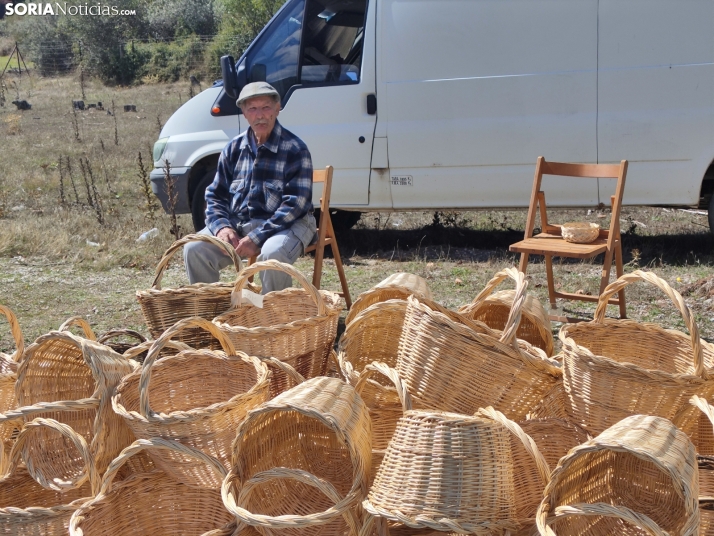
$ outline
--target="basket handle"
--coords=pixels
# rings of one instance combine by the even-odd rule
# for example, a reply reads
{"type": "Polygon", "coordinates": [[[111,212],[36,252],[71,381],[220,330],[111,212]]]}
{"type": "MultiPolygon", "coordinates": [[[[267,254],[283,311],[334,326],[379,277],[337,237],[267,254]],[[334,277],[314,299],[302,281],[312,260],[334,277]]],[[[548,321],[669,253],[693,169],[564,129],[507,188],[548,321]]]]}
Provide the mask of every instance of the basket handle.
{"type": "Polygon", "coordinates": [[[69,426],[53,419],[43,418],[37,418],[26,424],[18,436],[10,453],[10,465],[8,475],[19,465],[22,451],[29,436],[36,428],[45,427],[55,430],[72,442],[84,460],[85,470],[81,478],[69,486],[59,486],[55,483],[47,481],[43,476],[32,471],[32,460],[25,460],[29,472],[33,474],[33,477],[42,487],[60,492],[79,487],[89,478],[92,495],[96,495],[99,483],[99,475],[95,466],[94,458],[85,439],[69,426]]]}
{"type": "Polygon", "coordinates": [[[114,329],[106,332],[100,336],[96,341],[101,344],[106,344],[106,342],[114,338],[117,338],[123,336],[128,336],[133,338],[139,341],[139,343],[143,343],[147,341],[146,337],[140,333],[134,330],[128,329],[114,329]]]}
{"type": "Polygon", "coordinates": [[[202,462],[214,472],[220,481],[226,477],[227,472],[221,463],[216,459],[195,448],[184,445],[175,440],[169,440],[161,438],[152,438],[150,439],[140,439],[123,449],[119,455],[111,462],[103,476],[99,491],[99,495],[105,496],[111,491],[114,478],[123,465],[133,456],[144,450],[151,449],[165,450],[185,455],[190,456],[202,462]]]}
{"type": "Polygon", "coordinates": [[[76,326],[81,328],[84,334],[84,338],[93,341],[97,341],[97,338],[89,323],[83,318],[79,316],[75,316],[68,319],[60,326],[58,331],[70,331],[71,326],[76,326]]]}
{"type": "Polygon", "coordinates": [[[390,367],[384,363],[375,361],[365,367],[359,377],[354,387],[356,392],[360,395],[369,377],[375,372],[381,373],[393,383],[401,403],[404,412],[408,411],[412,409],[412,398],[405,385],[402,381],[396,369],[390,367]]]}
{"type": "Polygon", "coordinates": [[[652,536],[668,536],[668,533],[660,528],[651,518],[644,514],[632,510],[623,506],[614,506],[604,503],[595,503],[593,504],[576,504],[565,506],[560,506],[555,509],[555,516],[546,518],[545,509],[539,509],[539,513],[536,522],[539,532],[543,536],[556,536],[556,533],[548,526],[565,517],[580,516],[600,516],[617,518],[628,522],[642,529],[652,536]]]}
{"type": "Polygon", "coordinates": [[[537,445],[533,439],[527,434],[523,430],[517,423],[509,419],[502,413],[489,406],[490,407],[478,409],[476,416],[485,416],[503,425],[514,435],[520,440],[528,453],[535,462],[540,476],[545,486],[549,483],[551,478],[551,471],[546,460],[540,452],[537,445]]]}
{"type": "Polygon", "coordinates": [[[342,515],[349,527],[352,536],[358,536],[360,524],[352,508],[356,498],[356,491],[352,490],[348,495],[342,498],[332,484],[303,470],[278,467],[270,470],[257,473],[240,488],[237,501],[230,490],[231,485],[235,480],[227,478],[223,481],[222,492],[225,507],[244,524],[250,526],[270,528],[297,528],[325,524],[331,522],[337,515],[342,515]],[[317,489],[336,504],[321,513],[301,515],[291,515],[270,516],[259,514],[254,514],[239,506],[246,504],[254,490],[259,484],[278,479],[283,480],[292,479],[317,489]]]}
{"type": "Polygon", "coordinates": [[[607,286],[599,298],[593,321],[595,323],[603,323],[609,298],[630,284],[637,281],[645,281],[660,289],[668,296],[680,313],[691,338],[694,362],[695,374],[707,380],[708,374],[704,365],[702,349],[698,328],[690,309],[685,303],[680,293],[675,290],[663,279],[650,272],[639,270],[622,276],[607,286]]]}
{"type": "Polygon", "coordinates": [[[212,336],[218,340],[226,355],[231,356],[237,355],[234,345],[226,335],[214,324],[210,321],[199,317],[191,317],[179,321],[171,327],[166,330],[153,344],[147,356],[144,361],[139,385],[140,405],[140,412],[143,417],[148,418],[154,414],[150,407],[149,392],[149,386],[152,372],[152,368],[161,351],[175,335],[186,329],[193,328],[200,328],[209,332],[212,336]]]}
{"type": "Polygon", "coordinates": [[[174,242],[164,253],[156,268],[154,280],[152,284],[152,289],[161,290],[161,281],[165,270],[174,254],[186,244],[190,242],[201,241],[207,242],[222,249],[233,262],[236,272],[239,273],[242,268],[242,263],[234,248],[229,244],[213,236],[201,234],[190,234],[174,242]]]}
{"type": "MultiPolygon", "coordinates": [[[[147,340],[129,349],[121,355],[128,359],[133,359],[145,351],[149,350],[155,342],[154,340],[147,340]]],[[[172,340],[164,344],[164,348],[172,348],[180,352],[186,350],[192,350],[192,347],[180,341],[172,340]]]]}
{"type": "Polygon", "coordinates": [[[21,361],[25,346],[24,344],[24,340],[20,326],[16,316],[10,309],[0,304],[0,312],[6,317],[10,327],[11,333],[15,343],[16,350],[9,358],[16,362],[21,361]]]}
{"type": "Polygon", "coordinates": [[[274,367],[285,373],[287,376],[297,384],[301,384],[307,380],[293,367],[287,363],[283,362],[276,358],[272,357],[258,357],[259,360],[264,363],[270,367],[274,367]]]}
{"type": "Polygon", "coordinates": [[[265,261],[257,262],[245,268],[239,273],[231,298],[231,302],[236,307],[240,307],[242,303],[241,294],[242,289],[246,287],[249,278],[260,271],[269,270],[275,270],[280,271],[289,275],[298,281],[301,286],[305,289],[317,306],[317,316],[325,316],[327,312],[324,300],[317,289],[312,284],[302,273],[291,265],[274,260],[267,260],[265,261]]]}

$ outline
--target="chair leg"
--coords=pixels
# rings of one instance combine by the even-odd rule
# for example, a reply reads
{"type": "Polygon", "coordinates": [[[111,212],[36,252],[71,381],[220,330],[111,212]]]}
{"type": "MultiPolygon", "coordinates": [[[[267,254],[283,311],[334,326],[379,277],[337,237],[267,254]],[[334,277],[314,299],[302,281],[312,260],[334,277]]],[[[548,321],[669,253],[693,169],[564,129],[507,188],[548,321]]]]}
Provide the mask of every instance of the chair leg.
{"type": "Polygon", "coordinates": [[[324,244],[319,242],[319,239],[315,252],[314,270],[313,277],[313,284],[318,291],[320,288],[324,256],[324,244]]]}
{"type": "MultiPolygon", "coordinates": [[[[257,256],[253,256],[249,258],[248,267],[256,262],[257,262],[257,256]]],[[[252,274],[248,279],[249,282],[252,283],[254,282],[254,277],[252,274]]]]}
{"type": "Polygon", "coordinates": [[[545,259],[548,291],[551,309],[556,309],[557,307],[555,293],[555,287],[553,271],[552,260],[552,256],[546,254],[545,259]]]}
{"type": "MultiPolygon", "coordinates": [[[[621,241],[617,241],[615,247],[615,254],[616,274],[618,278],[624,275],[621,241]]],[[[620,318],[622,319],[627,318],[625,298],[625,290],[624,288],[618,292],[619,302],[620,318]]]]}
{"type": "Polygon", "coordinates": [[[352,304],[348,286],[338,246],[334,238],[331,246],[331,250],[332,250],[335,262],[345,299],[347,309],[349,310],[352,304]]]}
{"type": "Polygon", "coordinates": [[[519,271],[525,274],[526,272],[527,267],[529,259],[529,254],[527,253],[522,253],[521,256],[519,266],[519,271]]]}

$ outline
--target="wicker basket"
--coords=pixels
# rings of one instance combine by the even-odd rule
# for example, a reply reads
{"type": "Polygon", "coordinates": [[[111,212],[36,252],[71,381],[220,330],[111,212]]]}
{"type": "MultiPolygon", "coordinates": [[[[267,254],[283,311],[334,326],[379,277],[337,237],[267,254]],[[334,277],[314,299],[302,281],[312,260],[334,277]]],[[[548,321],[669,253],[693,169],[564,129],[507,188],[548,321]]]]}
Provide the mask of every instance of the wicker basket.
{"type": "Polygon", "coordinates": [[[553,472],[537,514],[537,523],[541,535],[566,534],[570,535],[633,534],[648,534],[632,527],[644,525],[625,517],[624,513],[636,515],[639,519],[654,523],[650,533],[661,534],[696,535],[699,524],[697,460],[693,446],[686,435],[665,419],[651,416],[637,415],[624,419],[595,438],[573,449],[563,458],[553,472]],[[609,513],[603,511],[603,505],[615,509],[609,513]]]}
{"type": "MultiPolygon", "coordinates": [[[[231,444],[237,427],[243,420],[249,410],[269,399],[269,370],[258,359],[236,351],[228,338],[213,323],[201,318],[183,319],[169,329],[154,343],[141,369],[125,377],[112,399],[113,410],[121,416],[137,438],[146,439],[157,437],[176,440],[216,458],[228,469],[231,455],[231,444]],[[158,354],[171,339],[192,328],[203,329],[220,341],[225,353],[205,350],[186,350],[176,355],[156,361],[158,354]]],[[[220,486],[214,472],[206,470],[205,464],[197,462],[194,457],[182,458],[177,453],[149,450],[155,464],[169,475],[189,485],[216,488],[220,486]]]]}
{"type": "Polygon", "coordinates": [[[136,331],[128,329],[114,329],[106,332],[99,336],[98,341],[100,343],[108,346],[118,353],[123,354],[138,345],[137,343],[121,342],[123,341],[108,342],[108,341],[125,337],[131,338],[137,340],[139,344],[146,342],[148,340],[143,335],[136,331]]]}
{"type": "Polygon", "coordinates": [[[561,225],[561,233],[564,240],[573,243],[590,243],[596,240],[599,236],[600,226],[598,223],[584,222],[569,222],[561,225]]]}
{"type": "MultiPolygon", "coordinates": [[[[538,488],[541,492],[550,477],[550,471],[533,440],[526,435],[519,426],[492,408],[486,408],[473,417],[445,412],[407,411],[400,421],[363,507],[371,516],[402,524],[415,529],[429,528],[447,532],[487,534],[517,529],[522,522],[523,513],[535,509],[542,494],[517,488],[514,471],[533,472],[541,479],[538,488]]],[[[368,522],[362,532],[368,531],[368,522]]]]}
{"type": "Polygon", "coordinates": [[[18,442],[22,444],[24,435],[30,433],[35,434],[37,428],[45,428],[53,435],[60,434],[70,442],[84,458],[88,477],[82,486],[62,492],[45,489],[32,479],[24,466],[20,464],[20,449],[16,448],[12,451],[9,472],[0,479],[0,533],[21,536],[63,536],[67,534],[70,517],[75,510],[95,494],[99,483],[99,478],[86,442],[68,427],[50,419],[37,419],[27,424],[18,437],[18,442]]]}
{"type": "Polygon", "coordinates": [[[130,459],[145,450],[154,458],[157,451],[168,452],[174,457],[183,459],[191,457],[214,474],[214,480],[221,481],[227,472],[220,462],[195,449],[183,445],[178,442],[155,438],[150,440],[138,440],[124,450],[112,463],[103,477],[100,490],[96,497],[78,508],[71,518],[69,534],[73,536],[107,536],[137,534],[156,536],[197,536],[227,526],[234,518],[224,509],[218,489],[196,488],[171,478],[160,470],[134,475],[119,482],[117,477],[123,465],[130,459]]]}
{"type": "Polygon", "coordinates": [[[233,465],[223,484],[222,493],[225,506],[243,523],[256,528],[260,534],[341,536],[345,534],[356,534],[355,520],[360,518],[359,503],[366,495],[371,453],[369,413],[354,388],[338,379],[320,377],[308,380],[252,411],[238,429],[233,448],[233,465]]]}
{"type": "Polygon", "coordinates": [[[567,395],[566,404],[569,419],[581,425],[595,436],[629,415],[644,414],[663,417],[673,421],[688,435],[693,435],[698,425],[698,411],[688,403],[693,394],[709,398],[714,394],[714,378],[707,372],[714,364],[714,347],[701,340],[693,316],[681,296],[663,280],[650,272],[636,271],[621,277],[607,287],[601,296],[592,322],[563,325],[560,334],[564,356],[564,384],[567,395]],[[604,318],[608,298],[634,281],[645,281],[660,289],[670,298],[681,313],[690,335],[649,323],[640,323],[630,320],[612,320],[604,318]]]}
{"type": "MultiPolygon", "coordinates": [[[[57,411],[49,411],[35,416],[52,418],[67,424],[89,442],[98,469],[101,473],[111,461],[123,448],[134,440],[132,433],[118,416],[113,413],[110,403],[111,394],[122,378],[136,368],[136,364],[107,347],[89,339],[79,337],[67,331],[57,331],[41,336],[26,349],[24,358],[19,368],[16,386],[16,394],[19,406],[34,406],[46,402],[57,403],[57,411]],[[96,401],[95,405],[87,404],[86,409],[71,412],[66,409],[90,398],[96,401]]],[[[38,436],[36,444],[26,447],[36,449],[51,458],[54,451],[63,449],[63,442],[57,444],[57,439],[44,441],[38,436]]]]}
{"type": "Polygon", "coordinates": [[[487,333],[480,333],[417,300],[414,296],[409,297],[404,327],[399,344],[397,371],[418,406],[464,414],[472,414],[480,407],[492,405],[512,419],[523,420],[527,415],[555,385],[561,375],[561,369],[555,361],[546,357],[543,351],[516,339],[516,328],[519,323],[527,285],[523,274],[512,270],[518,279],[518,290],[510,318],[500,338],[487,333]]]}
{"type": "MultiPolygon", "coordinates": [[[[0,353],[0,414],[4,414],[9,410],[17,407],[17,401],[15,393],[15,385],[17,378],[18,363],[22,358],[24,351],[24,340],[20,326],[14,313],[7,307],[0,305],[0,311],[7,319],[15,345],[15,350],[12,354],[0,353]]],[[[16,432],[16,423],[7,422],[0,424],[0,443],[2,447],[0,451],[0,474],[4,474],[7,468],[5,463],[8,459],[11,438],[16,432]]]]}
{"type": "Polygon", "coordinates": [[[413,294],[420,298],[433,300],[433,296],[425,279],[419,276],[412,274],[403,272],[399,272],[391,275],[370,289],[362,293],[352,305],[346,318],[345,325],[347,326],[355,319],[358,314],[372,305],[381,302],[394,299],[398,299],[405,300],[408,296],[413,294]]]}
{"type": "MultiPolygon", "coordinates": [[[[137,299],[140,305],[151,336],[156,340],[167,329],[183,318],[198,317],[210,320],[228,310],[231,305],[231,295],[233,284],[220,282],[214,283],[197,283],[172,289],[161,289],[161,279],[173,255],[187,243],[198,241],[208,242],[222,249],[233,262],[236,272],[240,272],[242,265],[240,259],[232,246],[212,236],[197,234],[191,234],[177,241],[166,250],[156,269],[155,279],[150,289],[136,292],[137,299]]],[[[207,348],[214,344],[209,332],[197,329],[184,332],[180,336],[181,341],[196,349],[207,348]]]]}
{"type": "Polygon", "coordinates": [[[58,331],[69,331],[73,327],[79,327],[82,331],[82,337],[89,340],[93,341],[97,341],[97,338],[93,330],[88,322],[83,318],[78,316],[68,318],[58,329],[58,331]]]}
{"type": "MultiPolygon", "coordinates": [[[[212,321],[228,336],[236,347],[250,355],[265,357],[274,357],[286,362],[306,378],[310,378],[324,375],[327,367],[329,356],[335,341],[339,316],[343,306],[342,299],[335,293],[316,289],[295,267],[272,260],[252,264],[241,272],[235,285],[234,298],[235,308],[212,321]],[[241,293],[251,276],[266,269],[282,271],[296,279],[304,289],[290,288],[265,295],[262,308],[241,303],[241,293]]],[[[287,388],[287,379],[285,375],[275,373],[271,381],[271,395],[275,396],[287,388]]]]}
{"type": "MultiPolygon", "coordinates": [[[[505,279],[513,276],[513,270],[504,270],[497,273],[471,303],[459,309],[459,313],[464,315],[471,319],[481,321],[490,327],[502,331],[505,327],[514,302],[516,290],[505,290],[493,293],[494,289],[505,279]]],[[[521,310],[521,320],[517,330],[516,336],[545,351],[547,356],[553,356],[554,342],[551,323],[545,310],[539,300],[532,295],[527,294],[521,310]]]]}

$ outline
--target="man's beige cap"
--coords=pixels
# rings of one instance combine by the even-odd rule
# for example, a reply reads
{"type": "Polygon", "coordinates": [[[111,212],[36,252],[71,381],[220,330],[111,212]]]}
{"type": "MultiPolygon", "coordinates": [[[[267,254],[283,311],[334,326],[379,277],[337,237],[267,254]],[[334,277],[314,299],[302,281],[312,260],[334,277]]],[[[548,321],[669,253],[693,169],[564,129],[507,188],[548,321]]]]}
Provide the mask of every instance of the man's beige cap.
{"type": "Polygon", "coordinates": [[[241,91],[236,103],[239,107],[246,100],[254,97],[272,95],[279,99],[280,95],[275,88],[266,82],[254,82],[246,85],[241,91]]]}

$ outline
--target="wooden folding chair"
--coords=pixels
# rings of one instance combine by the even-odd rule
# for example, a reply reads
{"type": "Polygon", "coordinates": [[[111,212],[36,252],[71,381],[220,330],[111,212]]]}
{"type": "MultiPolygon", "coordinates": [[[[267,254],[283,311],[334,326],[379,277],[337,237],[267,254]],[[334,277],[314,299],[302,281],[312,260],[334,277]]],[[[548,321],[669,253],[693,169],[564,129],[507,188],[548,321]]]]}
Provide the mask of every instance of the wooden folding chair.
{"type": "MultiPolygon", "coordinates": [[[[318,289],[320,289],[325,247],[330,246],[334,257],[335,265],[337,269],[343,292],[339,293],[345,300],[348,310],[352,303],[346,278],[330,214],[330,199],[333,171],[333,167],[328,165],[324,170],[313,170],[313,183],[323,183],[323,189],[320,201],[320,214],[317,231],[317,241],[305,249],[305,253],[315,252],[313,279],[313,285],[318,289]]],[[[258,257],[250,257],[249,264],[255,263],[258,257]]]]}
{"type": "MultiPolygon", "coordinates": [[[[521,253],[519,269],[525,274],[530,255],[541,255],[545,257],[549,298],[552,310],[556,308],[556,297],[568,300],[597,302],[599,296],[609,283],[611,267],[614,256],[617,278],[623,274],[623,267],[620,228],[620,212],[628,164],[625,159],[619,164],[583,164],[547,162],[544,157],[539,157],[537,161],[533,187],[530,202],[524,239],[510,246],[510,251],[521,253]],[[542,175],[594,178],[617,178],[615,195],[611,196],[611,218],[610,229],[600,230],[598,238],[592,243],[582,244],[566,242],[562,237],[560,225],[548,224],[545,194],[541,189],[542,175]],[[556,291],[553,274],[552,257],[559,257],[589,259],[604,253],[604,260],[598,297],[593,296],[556,291]],[[537,209],[541,218],[541,232],[533,236],[537,209]]],[[[607,303],[619,306],[620,318],[626,318],[626,310],[624,289],[618,293],[618,298],[611,298],[607,303]]],[[[550,315],[553,320],[564,322],[569,320],[561,315],[550,315]]]]}

